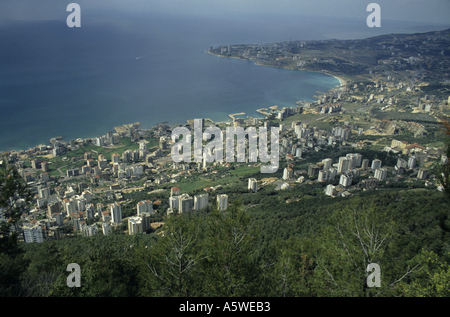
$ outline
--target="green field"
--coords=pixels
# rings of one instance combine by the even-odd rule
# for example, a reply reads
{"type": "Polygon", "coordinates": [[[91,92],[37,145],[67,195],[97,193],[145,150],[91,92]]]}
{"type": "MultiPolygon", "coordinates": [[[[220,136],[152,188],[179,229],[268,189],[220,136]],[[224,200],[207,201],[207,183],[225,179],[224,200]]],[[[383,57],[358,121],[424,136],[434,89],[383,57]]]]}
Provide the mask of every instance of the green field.
{"type": "Polygon", "coordinates": [[[246,166],[242,166],[235,169],[236,170],[231,170],[230,172],[235,175],[241,177],[245,177],[260,172],[260,167],[246,166]]]}

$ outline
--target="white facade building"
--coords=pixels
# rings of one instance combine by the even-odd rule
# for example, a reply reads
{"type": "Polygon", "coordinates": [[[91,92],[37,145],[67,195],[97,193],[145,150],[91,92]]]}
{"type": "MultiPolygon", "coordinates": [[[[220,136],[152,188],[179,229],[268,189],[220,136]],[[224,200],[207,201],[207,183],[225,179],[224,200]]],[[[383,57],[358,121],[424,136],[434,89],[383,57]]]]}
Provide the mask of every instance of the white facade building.
{"type": "Polygon", "coordinates": [[[44,229],[39,225],[25,225],[23,228],[24,239],[26,243],[36,242],[39,243],[44,242],[45,236],[45,229],[44,229]]]}
{"type": "Polygon", "coordinates": [[[207,194],[202,194],[200,195],[195,195],[194,198],[194,210],[198,210],[206,208],[208,204],[209,195],[207,194]]]}
{"type": "Polygon", "coordinates": [[[92,236],[97,234],[98,230],[97,226],[95,223],[91,225],[82,225],[80,230],[83,236],[92,236]]]}
{"type": "Polygon", "coordinates": [[[182,213],[189,212],[193,210],[194,201],[193,198],[188,196],[189,197],[184,197],[180,198],[179,203],[179,209],[180,213],[182,213]]]}
{"type": "Polygon", "coordinates": [[[336,191],[335,186],[334,186],[330,184],[328,185],[327,186],[325,190],[325,195],[329,196],[333,196],[336,195],[336,191]]]}
{"type": "Polygon", "coordinates": [[[332,164],[332,159],[330,158],[326,158],[328,159],[324,159],[323,158],[322,163],[324,163],[323,168],[325,170],[327,170],[331,168],[332,164]]]}
{"type": "Polygon", "coordinates": [[[143,200],[145,201],[140,201],[137,205],[137,214],[139,215],[144,212],[153,213],[154,213],[153,208],[153,202],[148,200],[143,200]]]}
{"type": "Polygon", "coordinates": [[[386,168],[382,168],[375,170],[375,174],[374,176],[377,180],[381,181],[385,180],[387,176],[387,172],[386,168]]]}
{"type": "Polygon", "coordinates": [[[252,192],[256,193],[257,191],[257,182],[255,178],[250,178],[248,182],[248,189],[252,190],[252,192]]]}
{"type": "Polygon", "coordinates": [[[225,211],[227,208],[228,202],[227,204],[228,196],[229,195],[223,194],[217,196],[217,201],[218,207],[220,211],[225,211]]]}
{"type": "Polygon", "coordinates": [[[293,176],[293,170],[290,168],[285,168],[283,172],[283,178],[284,180],[288,180],[292,178],[293,176]]]}
{"type": "Polygon", "coordinates": [[[340,178],[340,185],[345,186],[343,187],[347,187],[351,185],[352,183],[352,175],[350,174],[342,174],[340,178]]]}
{"type": "Polygon", "coordinates": [[[132,235],[138,233],[143,233],[142,217],[129,217],[128,220],[128,227],[129,235],[132,235]]]}
{"type": "Polygon", "coordinates": [[[102,222],[102,230],[104,235],[107,235],[111,233],[112,229],[110,223],[111,222],[102,222]]]}
{"type": "Polygon", "coordinates": [[[381,168],[382,162],[381,160],[377,159],[376,159],[372,161],[371,169],[374,170],[381,168]]]}
{"type": "Polygon", "coordinates": [[[411,156],[410,158],[409,156],[408,163],[408,168],[411,169],[415,168],[416,166],[417,160],[415,156],[411,156]]]}
{"type": "Polygon", "coordinates": [[[350,169],[351,160],[346,157],[341,157],[339,158],[338,169],[338,173],[344,173],[348,171],[348,169],[350,169]]]}
{"type": "Polygon", "coordinates": [[[111,219],[112,222],[118,224],[122,221],[122,217],[120,204],[118,203],[114,203],[110,205],[111,219]]]}

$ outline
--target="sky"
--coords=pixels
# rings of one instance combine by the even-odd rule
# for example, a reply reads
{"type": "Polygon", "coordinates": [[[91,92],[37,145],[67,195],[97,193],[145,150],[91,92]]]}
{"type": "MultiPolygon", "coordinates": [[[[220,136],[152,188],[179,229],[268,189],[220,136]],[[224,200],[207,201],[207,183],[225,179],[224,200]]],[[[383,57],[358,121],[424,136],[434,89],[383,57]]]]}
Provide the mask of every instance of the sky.
{"type": "MultiPolygon", "coordinates": [[[[225,0],[78,0],[72,1],[81,5],[81,15],[96,11],[131,13],[139,12],[144,13],[161,13],[177,15],[221,17],[237,16],[235,18],[267,15],[284,15],[294,17],[324,17],[366,19],[370,12],[366,11],[368,5],[373,1],[353,0],[225,0]]],[[[378,0],[381,10],[381,19],[400,21],[410,21],[433,24],[449,24],[450,0],[378,0]]],[[[12,20],[30,21],[41,20],[64,20],[68,15],[66,8],[71,0],[64,1],[60,0],[0,0],[0,23],[12,20]]]]}

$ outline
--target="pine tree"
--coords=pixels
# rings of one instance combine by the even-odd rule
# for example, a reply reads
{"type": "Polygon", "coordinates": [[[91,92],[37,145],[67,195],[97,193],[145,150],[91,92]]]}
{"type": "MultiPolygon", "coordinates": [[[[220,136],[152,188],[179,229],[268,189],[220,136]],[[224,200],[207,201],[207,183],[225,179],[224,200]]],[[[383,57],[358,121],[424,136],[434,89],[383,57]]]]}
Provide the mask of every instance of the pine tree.
{"type": "Polygon", "coordinates": [[[235,202],[226,212],[221,212],[216,209],[208,216],[207,223],[206,236],[203,242],[203,250],[204,254],[202,262],[202,280],[204,296],[253,296],[257,295],[259,285],[258,281],[262,278],[262,272],[256,260],[253,256],[255,249],[255,234],[252,230],[250,223],[250,219],[247,213],[243,211],[239,202],[235,202]]]}
{"type": "Polygon", "coordinates": [[[201,231],[198,229],[202,219],[186,214],[180,214],[182,215],[169,217],[167,222],[163,226],[161,236],[156,243],[148,248],[141,246],[139,256],[142,261],[140,266],[141,270],[141,275],[145,281],[143,292],[143,296],[199,296],[198,283],[198,268],[201,257],[199,246],[201,231]]]}
{"type": "Polygon", "coordinates": [[[375,202],[365,203],[360,199],[355,199],[352,203],[333,213],[328,220],[328,225],[323,231],[320,238],[320,250],[316,258],[317,264],[314,280],[318,295],[359,297],[387,295],[394,295],[395,288],[399,282],[411,274],[419,266],[403,268],[395,267],[395,261],[385,256],[391,242],[396,236],[395,224],[390,221],[387,211],[383,206],[377,206],[375,202]],[[377,264],[381,270],[379,286],[369,285],[369,265],[377,264]],[[400,276],[394,276],[399,272],[400,276]]]}

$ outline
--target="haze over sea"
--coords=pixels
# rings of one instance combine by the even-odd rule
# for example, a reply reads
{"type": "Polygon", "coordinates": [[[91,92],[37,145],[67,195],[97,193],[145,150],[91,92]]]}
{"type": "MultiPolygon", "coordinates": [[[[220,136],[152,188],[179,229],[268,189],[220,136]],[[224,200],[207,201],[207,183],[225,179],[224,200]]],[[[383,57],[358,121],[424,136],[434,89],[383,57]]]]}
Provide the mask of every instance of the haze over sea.
{"type": "Polygon", "coordinates": [[[210,118],[215,121],[229,121],[228,114],[240,112],[257,117],[256,109],[273,106],[294,106],[297,100],[313,101],[317,91],[324,92],[340,83],[336,78],[322,74],[255,66],[252,62],[217,57],[204,53],[210,46],[269,43],[290,40],[306,40],[364,38],[387,33],[412,33],[443,29],[439,26],[383,21],[382,28],[368,28],[365,19],[351,21],[347,20],[299,17],[287,19],[283,16],[237,16],[221,19],[164,15],[135,15],[99,12],[82,15],[81,28],[68,28],[65,21],[19,22],[0,26],[0,106],[1,114],[0,137],[0,151],[27,149],[40,143],[49,144],[50,137],[61,136],[66,140],[99,136],[119,125],[140,122],[143,129],[164,121],[183,124],[189,119],[210,118]]]}

